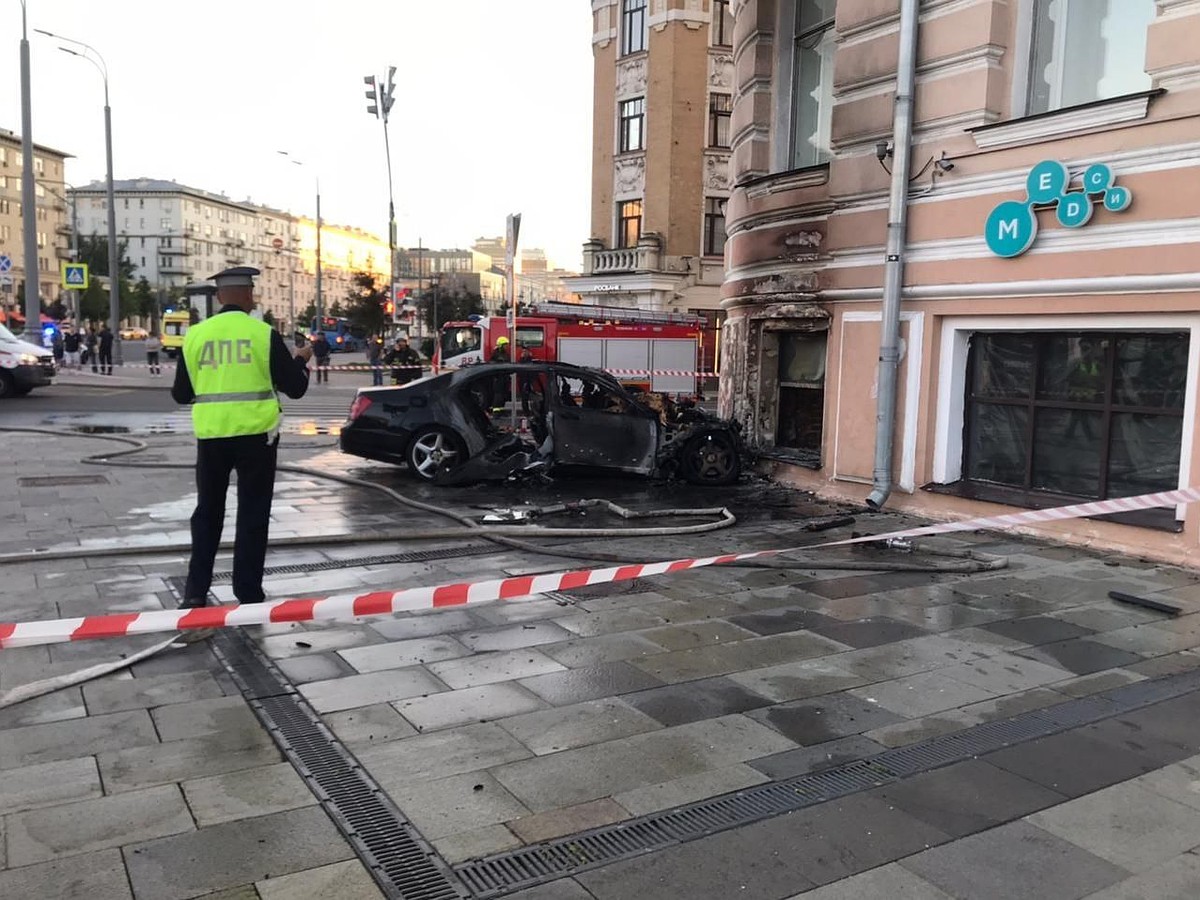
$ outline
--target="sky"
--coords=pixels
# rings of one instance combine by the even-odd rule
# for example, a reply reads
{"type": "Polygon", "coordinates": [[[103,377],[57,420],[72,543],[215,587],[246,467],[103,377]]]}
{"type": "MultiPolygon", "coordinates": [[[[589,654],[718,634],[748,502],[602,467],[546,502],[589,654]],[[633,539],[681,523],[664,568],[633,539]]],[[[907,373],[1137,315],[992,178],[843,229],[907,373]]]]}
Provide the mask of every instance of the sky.
{"type": "MultiPolygon", "coordinates": [[[[28,0],[34,141],[70,153],[65,180],[78,186],[105,176],[102,79],[93,65],[57,50],[61,42],[32,32],[37,27],[90,44],[103,54],[109,73],[115,179],[158,177],[312,216],[319,176],[323,219],[387,236],[387,176],[382,123],[367,113],[363,75],[383,75],[395,64],[395,100],[389,123],[398,237],[401,246],[464,247],[480,236],[503,235],[507,213],[522,213],[519,248],[543,247],[553,264],[577,271],[589,225],[592,82],[590,3],[583,0],[305,0],[28,0]],[[294,167],[278,150],[304,163],[294,167]]],[[[0,127],[20,134],[20,0],[0,1],[0,127]]]]}

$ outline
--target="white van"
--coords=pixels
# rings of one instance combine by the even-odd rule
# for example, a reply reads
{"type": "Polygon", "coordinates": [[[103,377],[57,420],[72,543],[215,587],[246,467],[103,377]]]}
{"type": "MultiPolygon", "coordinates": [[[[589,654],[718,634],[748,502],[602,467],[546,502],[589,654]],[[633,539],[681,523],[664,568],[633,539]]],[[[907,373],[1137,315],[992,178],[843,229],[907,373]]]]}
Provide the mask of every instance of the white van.
{"type": "Polygon", "coordinates": [[[0,399],[28,394],[34,387],[49,385],[55,372],[55,366],[52,353],[44,348],[17,339],[5,326],[0,325],[0,399]]]}

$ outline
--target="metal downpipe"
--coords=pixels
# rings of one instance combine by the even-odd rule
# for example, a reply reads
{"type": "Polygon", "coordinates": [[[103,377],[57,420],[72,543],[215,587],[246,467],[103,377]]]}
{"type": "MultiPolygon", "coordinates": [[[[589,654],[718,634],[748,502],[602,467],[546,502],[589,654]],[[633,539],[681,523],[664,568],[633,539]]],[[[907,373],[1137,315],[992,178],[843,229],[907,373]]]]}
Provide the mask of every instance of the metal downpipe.
{"type": "Polygon", "coordinates": [[[899,339],[901,298],[904,274],[908,194],[912,138],[919,0],[901,0],[898,66],[893,131],[893,163],[889,205],[878,376],[873,489],[865,502],[873,509],[880,509],[886,502],[893,488],[892,476],[898,368],[900,355],[899,339]]]}

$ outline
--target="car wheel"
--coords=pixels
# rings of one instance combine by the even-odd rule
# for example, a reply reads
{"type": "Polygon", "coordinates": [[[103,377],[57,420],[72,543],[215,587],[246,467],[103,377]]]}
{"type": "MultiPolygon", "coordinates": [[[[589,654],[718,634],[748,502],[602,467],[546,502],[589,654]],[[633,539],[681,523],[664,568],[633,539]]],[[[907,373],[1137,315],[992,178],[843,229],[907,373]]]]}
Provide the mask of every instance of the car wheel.
{"type": "Polygon", "coordinates": [[[427,428],[418,433],[410,442],[407,453],[407,460],[410,471],[420,479],[426,481],[432,481],[438,472],[456,467],[466,461],[467,452],[462,440],[451,431],[439,428],[427,428]]]}
{"type": "Polygon", "coordinates": [[[0,369],[0,399],[13,397],[18,395],[15,381],[10,374],[0,369]]]}
{"type": "Polygon", "coordinates": [[[689,439],[682,450],[680,460],[682,473],[685,479],[692,484],[724,486],[736,482],[740,474],[739,456],[734,440],[730,435],[719,432],[708,432],[689,439]]]}

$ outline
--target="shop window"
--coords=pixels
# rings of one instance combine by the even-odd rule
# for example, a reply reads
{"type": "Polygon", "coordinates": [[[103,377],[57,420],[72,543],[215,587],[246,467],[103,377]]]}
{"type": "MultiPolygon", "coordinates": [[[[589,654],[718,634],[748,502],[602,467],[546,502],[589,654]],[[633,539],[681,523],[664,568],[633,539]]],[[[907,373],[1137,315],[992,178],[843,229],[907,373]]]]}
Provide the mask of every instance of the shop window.
{"type": "Polygon", "coordinates": [[[617,247],[622,248],[629,248],[636,247],[641,236],[642,206],[642,200],[630,200],[618,203],[618,222],[617,247]]]}
{"type": "Polygon", "coordinates": [[[1144,70],[1147,30],[1156,13],[1154,0],[1034,0],[1032,26],[1029,82],[1026,111],[1030,115],[1151,89],[1152,80],[1144,70]]]}
{"type": "Polygon", "coordinates": [[[820,467],[823,430],[827,334],[822,332],[785,332],[779,334],[779,379],[778,424],[775,442],[776,446],[797,452],[806,464],[820,467]]]}
{"type": "Polygon", "coordinates": [[[823,164],[829,161],[833,102],[834,22],[836,0],[800,0],[796,5],[792,50],[792,167],[800,168],[823,164]]]}
{"type": "MultiPolygon", "coordinates": [[[[1189,341],[1187,332],[1074,332],[1070,333],[981,333],[972,338],[969,364],[964,471],[967,480],[1018,489],[1026,494],[1081,499],[1120,497],[1173,489],[1178,486],[1189,341]]],[[[1027,497],[1025,505],[1046,505],[1027,497]]]]}

